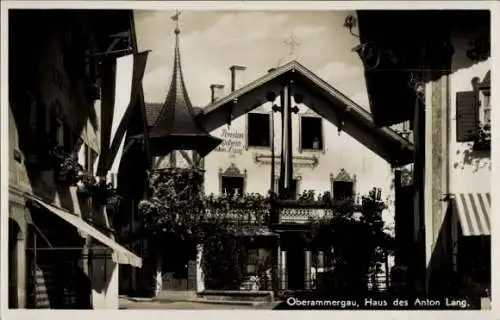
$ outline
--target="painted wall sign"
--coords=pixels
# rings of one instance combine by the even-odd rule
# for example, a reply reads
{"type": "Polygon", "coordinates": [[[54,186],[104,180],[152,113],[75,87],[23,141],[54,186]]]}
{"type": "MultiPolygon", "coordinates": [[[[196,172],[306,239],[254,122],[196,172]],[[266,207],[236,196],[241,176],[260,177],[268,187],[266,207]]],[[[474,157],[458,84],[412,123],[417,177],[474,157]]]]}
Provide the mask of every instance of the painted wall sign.
{"type": "Polygon", "coordinates": [[[229,153],[232,155],[240,155],[243,153],[245,136],[244,133],[236,130],[227,129],[223,129],[222,133],[220,137],[224,141],[214,150],[217,152],[224,152],[229,153]]]}

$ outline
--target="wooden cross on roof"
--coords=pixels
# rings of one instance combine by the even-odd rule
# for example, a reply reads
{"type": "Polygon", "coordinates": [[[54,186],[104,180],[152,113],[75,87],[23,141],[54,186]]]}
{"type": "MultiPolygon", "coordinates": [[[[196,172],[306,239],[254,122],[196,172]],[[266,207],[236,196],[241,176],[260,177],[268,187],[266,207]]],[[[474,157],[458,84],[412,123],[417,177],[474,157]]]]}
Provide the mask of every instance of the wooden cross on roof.
{"type": "Polygon", "coordinates": [[[179,28],[179,19],[181,12],[178,10],[176,10],[176,12],[171,18],[172,20],[176,22],[176,29],[175,29],[177,33],[180,29],[179,28]]]}
{"type": "Polygon", "coordinates": [[[297,47],[301,45],[301,42],[299,41],[298,40],[292,32],[289,38],[288,38],[283,41],[285,45],[289,46],[289,55],[293,55],[294,52],[296,48],[297,47]]]}

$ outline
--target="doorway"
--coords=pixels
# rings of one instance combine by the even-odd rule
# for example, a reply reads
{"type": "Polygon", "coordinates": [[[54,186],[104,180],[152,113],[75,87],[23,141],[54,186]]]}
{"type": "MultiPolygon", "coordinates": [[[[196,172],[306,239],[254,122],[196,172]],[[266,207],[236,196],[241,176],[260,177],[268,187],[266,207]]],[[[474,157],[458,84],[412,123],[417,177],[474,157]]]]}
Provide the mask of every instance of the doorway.
{"type": "Polygon", "coordinates": [[[301,247],[295,247],[288,251],[287,255],[288,255],[287,259],[288,281],[288,288],[291,290],[303,290],[305,286],[304,276],[305,264],[305,258],[304,249],[301,247]]]}
{"type": "Polygon", "coordinates": [[[20,235],[21,231],[17,223],[13,220],[9,218],[9,244],[8,242],[9,251],[8,255],[9,259],[8,272],[9,284],[8,305],[9,309],[19,307],[18,288],[17,289],[18,279],[18,239],[20,239],[20,235]]]}
{"type": "Polygon", "coordinates": [[[162,257],[163,290],[180,291],[192,291],[196,290],[196,258],[197,254],[195,242],[172,237],[168,242],[167,249],[163,252],[162,257]]]}

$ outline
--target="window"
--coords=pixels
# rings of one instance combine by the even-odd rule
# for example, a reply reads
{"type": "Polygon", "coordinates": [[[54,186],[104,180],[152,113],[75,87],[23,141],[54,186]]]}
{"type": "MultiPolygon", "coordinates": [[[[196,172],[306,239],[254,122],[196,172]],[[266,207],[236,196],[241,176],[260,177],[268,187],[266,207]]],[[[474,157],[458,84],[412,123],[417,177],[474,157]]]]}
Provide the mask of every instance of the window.
{"type": "Polygon", "coordinates": [[[304,115],[300,117],[300,150],[323,150],[324,143],[323,136],[322,119],[318,117],[310,116],[304,116],[304,115]]]}
{"type": "Polygon", "coordinates": [[[486,125],[487,124],[491,125],[491,113],[490,96],[490,92],[488,91],[481,91],[480,94],[480,99],[481,97],[480,103],[479,122],[486,125]]]}
{"type": "Polygon", "coordinates": [[[84,149],[85,147],[85,162],[84,167],[86,172],[90,174],[94,174],[94,170],[95,162],[98,156],[97,152],[96,152],[86,144],[85,143],[84,149]]]}
{"type": "Polygon", "coordinates": [[[247,113],[247,147],[270,147],[271,134],[270,129],[270,114],[266,113],[247,113]]]}
{"type": "Polygon", "coordinates": [[[222,193],[225,194],[232,196],[236,195],[238,196],[243,194],[244,192],[244,178],[242,177],[227,177],[223,176],[221,179],[222,187],[222,193]]]}
{"type": "Polygon", "coordinates": [[[247,267],[247,271],[246,269],[247,274],[256,274],[258,270],[259,258],[259,249],[248,249],[248,254],[247,267]]]}
{"type": "Polygon", "coordinates": [[[243,171],[243,173],[237,168],[235,164],[231,164],[224,172],[220,167],[219,171],[219,175],[220,193],[223,194],[227,194],[232,196],[237,195],[239,196],[244,194],[246,191],[246,170],[243,171]]]}
{"type": "Polygon", "coordinates": [[[334,200],[345,200],[354,196],[353,188],[354,187],[353,182],[343,181],[334,181],[333,184],[334,196],[334,200]]]}
{"type": "Polygon", "coordinates": [[[489,149],[490,138],[491,120],[490,87],[489,72],[481,84],[477,77],[472,80],[474,89],[470,91],[457,92],[456,97],[456,142],[474,142],[474,148],[489,149]]]}
{"type": "Polygon", "coordinates": [[[355,192],[356,174],[352,177],[347,173],[345,169],[341,169],[339,173],[335,177],[332,175],[330,176],[332,187],[333,200],[345,200],[351,198],[351,199],[355,196],[355,192]]]}

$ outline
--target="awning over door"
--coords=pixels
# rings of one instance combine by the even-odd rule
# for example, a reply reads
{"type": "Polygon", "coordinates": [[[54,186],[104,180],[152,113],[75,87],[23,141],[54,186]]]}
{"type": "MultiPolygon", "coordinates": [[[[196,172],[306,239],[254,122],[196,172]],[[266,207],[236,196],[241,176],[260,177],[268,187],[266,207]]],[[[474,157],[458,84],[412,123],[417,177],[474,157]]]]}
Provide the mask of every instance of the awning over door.
{"type": "Polygon", "coordinates": [[[491,233],[490,221],[491,203],[491,198],[490,193],[456,193],[454,196],[454,200],[456,209],[462,230],[464,236],[471,236],[490,235],[491,233]]]}
{"type": "Polygon", "coordinates": [[[78,229],[82,231],[108,247],[113,250],[113,260],[119,264],[129,264],[136,267],[142,267],[142,259],[122,246],[112,239],[102,233],[79,217],[63,209],[47,203],[40,199],[30,195],[25,195],[26,198],[37,203],[49,211],[78,229]]]}

